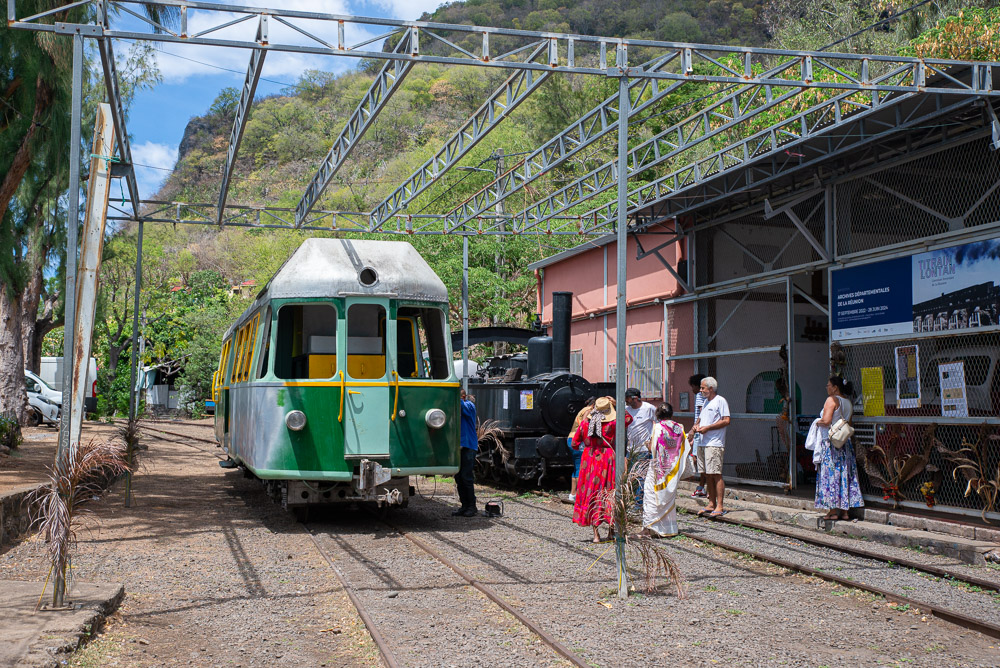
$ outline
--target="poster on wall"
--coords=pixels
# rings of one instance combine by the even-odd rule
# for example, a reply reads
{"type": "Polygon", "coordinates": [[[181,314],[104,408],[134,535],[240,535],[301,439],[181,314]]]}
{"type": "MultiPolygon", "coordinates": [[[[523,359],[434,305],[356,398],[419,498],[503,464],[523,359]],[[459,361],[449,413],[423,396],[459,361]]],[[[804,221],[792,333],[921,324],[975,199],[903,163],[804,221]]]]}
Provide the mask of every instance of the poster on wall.
{"type": "Polygon", "coordinates": [[[964,361],[938,364],[938,369],[941,397],[941,406],[942,416],[949,417],[968,417],[968,405],[965,380],[964,361]]]}
{"type": "Polygon", "coordinates": [[[970,329],[997,325],[1000,312],[1000,239],[993,239],[832,271],[833,306],[832,338],[840,341],[861,338],[891,338],[900,334],[970,329]]]}
{"type": "Polygon", "coordinates": [[[896,372],[897,380],[897,409],[903,409],[919,408],[921,403],[918,346],[914,345],[895,347],[896,372]]]}
{"type": "Polygon", "coordinates": [[[884,393],[884,377],[882,367],[869,367],[861,369],[863,404],[863,415],[870,417],[885,416],[884,393]]]}

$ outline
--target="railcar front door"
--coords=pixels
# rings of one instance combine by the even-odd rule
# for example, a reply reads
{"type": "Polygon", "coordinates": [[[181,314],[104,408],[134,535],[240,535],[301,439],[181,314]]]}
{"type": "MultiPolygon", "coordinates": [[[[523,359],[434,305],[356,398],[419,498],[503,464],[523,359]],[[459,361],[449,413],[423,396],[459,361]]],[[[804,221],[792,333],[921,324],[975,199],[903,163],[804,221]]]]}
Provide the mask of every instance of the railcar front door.
{"type": "Polygon", "coordinates": [[[347,370],[344,403],[344,437],[345,457],[349,459],[385,459],[389,458],[390,398],[389,370],[394,367],[388,355],[389,341],[388,299],[371,298],[347,298],[346,337],[347,370]]]}

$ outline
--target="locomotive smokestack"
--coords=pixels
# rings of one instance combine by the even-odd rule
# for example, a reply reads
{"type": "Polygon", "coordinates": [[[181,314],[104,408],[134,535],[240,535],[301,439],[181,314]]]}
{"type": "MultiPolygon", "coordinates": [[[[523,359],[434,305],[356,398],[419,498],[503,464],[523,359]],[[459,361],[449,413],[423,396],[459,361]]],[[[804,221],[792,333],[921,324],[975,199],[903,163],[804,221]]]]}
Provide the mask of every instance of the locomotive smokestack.
{"type": "Polygon", "coordinates": [[[568,372],[570,361],[570,333],[572,310],[572,292],[553,292],[552,349],[552,362],[553,372],[568,372]]]}

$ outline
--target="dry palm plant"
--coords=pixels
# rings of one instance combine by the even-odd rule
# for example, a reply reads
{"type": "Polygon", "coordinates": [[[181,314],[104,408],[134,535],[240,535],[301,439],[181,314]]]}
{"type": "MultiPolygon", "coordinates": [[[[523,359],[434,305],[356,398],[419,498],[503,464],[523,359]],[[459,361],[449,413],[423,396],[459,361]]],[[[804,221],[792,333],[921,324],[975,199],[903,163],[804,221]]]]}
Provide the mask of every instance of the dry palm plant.
{"type": "Polygon", "coordinates": [[[947,448],[941,443],[937,442],[937,449],[946,460],[955,465],[951,475],[956,479],[959,472],[966,478],[967,484],[964,495],[967,497],[974,492],[983,500],[982,519],[989,524],[986,514],[994,509],[997,499],[1000,494],[1000,457],[995,446],[1000,440],[1000,435],[988,433],[988,427],[984,422],[974,443],[970,443],[963,437],[960,447],[954,451],[947,448]],[[996,471],[991,479],[990,475],[991,471],[996,471]]]}
{"type": "Polygon", "coordinates": [[[656,539],[641,534],[642,527],[641,512],[638,516],[632,511],[636,502],[635,488],[644,483],[650,460],[637,460],[634,450],[630,450],[626,459],[625,470],[617,475],[614,488],[602,491],[591,502],[591,509],[599,512],[603,509],[610,509],[615,529],[615,547],[620,591],[622,591],[630,562],[635,563],[643,578],[643,588],[648,594],[656,591],[656,579],[661,576],[666,583],[674,583],[679,598],[685,598],[682,575],[675,562],[663,546],[656,539]]]}
{"type": "Polygon", "coordinates": [[[504,446],[503,437],[503,433],[498,420],[492,419],[488,419],[484,421],[477,421],[477,438],[480,446],[488,446],[492,450],[494,449],[500,452],[502,462],[506,464],[510,457],[510,451],[504,446]]]}
{"type": "Polygon", "coordinates": [[[53,606],[62,606],[67,572],[70,561],[70,551],[76,540],[76,529],[87,510],[84,506],[87,501],[95,497],[109,480],[128,471],[126,448],[115,439],[105,441],[94,439],[68,452],[63,461],[49,468],[51,484],[41,488],[30,497],[29,502],[39,510],[35,523],[47,543],[52,562],[51,573],[55,574],[53,593],[53,606]]]}
{"type": "Polygon", "coordinates": [[[885,448],[877,444],[867,448],[861,439],[855,439],[854,443],[860,460],[865,471],[872,483],[881,487],[883,491],[883,499],[894,503],[894,508],[898,508],[900,500],[905,498],[901,490],[902,485],[926,469],[932,449],[941,443],[935,438],[936,424],[931,424],[926,427],[922,436],[922,450],[918,453],[898,453],[905,433],[903,425],[891,424],[887,431],[889,436],[885,448]]]}

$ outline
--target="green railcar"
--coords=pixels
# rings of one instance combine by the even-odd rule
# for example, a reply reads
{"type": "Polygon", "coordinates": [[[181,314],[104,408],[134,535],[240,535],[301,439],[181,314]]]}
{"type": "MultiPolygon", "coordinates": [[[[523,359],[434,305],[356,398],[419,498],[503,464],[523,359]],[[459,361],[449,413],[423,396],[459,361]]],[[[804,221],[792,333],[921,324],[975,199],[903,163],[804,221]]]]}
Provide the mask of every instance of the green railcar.
{"type": "Polygon", "coordinates": [[[241,467],[264,482],[271,494],[289,508],[318,504],[368,500],[389,505],[407,505],[410,475],[453,475],[459,469],[459,383],[453,369],[447,313],[447,291],[442,281],[408,242],[309,239],[294,253],[226,333],[213,385],[216,436],[228,457],[223,467],[241,467]]]}

